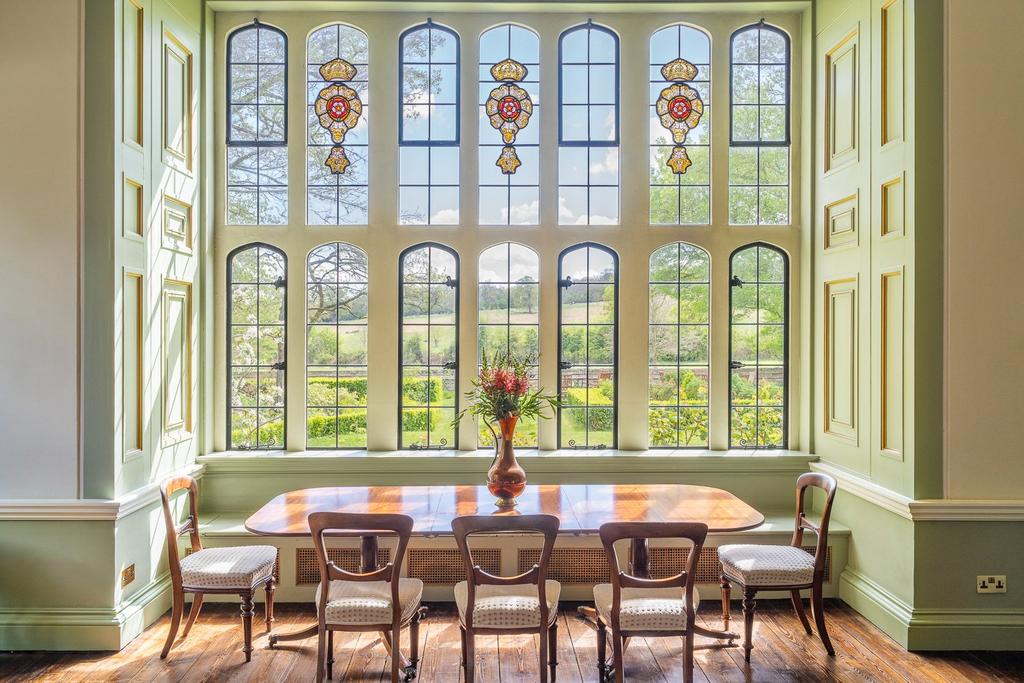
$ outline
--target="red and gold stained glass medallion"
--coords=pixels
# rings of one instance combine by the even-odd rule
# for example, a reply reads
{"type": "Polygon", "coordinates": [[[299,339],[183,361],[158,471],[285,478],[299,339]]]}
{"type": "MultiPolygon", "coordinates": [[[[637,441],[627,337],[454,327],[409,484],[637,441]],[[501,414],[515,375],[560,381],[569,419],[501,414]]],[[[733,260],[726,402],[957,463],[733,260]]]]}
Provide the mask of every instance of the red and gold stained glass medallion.
{"type": "Polygon", "coordinates": [[[698,71],[695,65],[686,60],[679,58],[664,65],[661,70],[661,75],[671,84],[660,92],[656,105],[656,111],[661,125],[670,132],[675,144],[666,163],[675,174],[684,174],[692,164],[683,145],[686,139],[687,133],[697,125],[703,113],[703,104],[699,92],[685,82],[696,78],[698,71]]]}
{"type": "Polygon", "coordinates": [[[335,59],[321,66],[319,70],[321,75],[329,84],[319,91],[315,106],[315,112],[322,127],[328,131],[334,144],[325,162],[334,174],[343,174],[350,164],[342,144],[348,131],[357,125],[362,112],[362,103],[357,92],[344,83],[356,75],[356,67],[342,59],[335,59]]]}
{"type": "Polygon", "coordinates": [[[517,154],[513,144],[519,131],[527,126],[533,111],[533,104],[528,92],[516,83],[524,80],[528,72],[524,65],[512,59],[506,59],[492,66],[490,73],[500,84],[491,91],[485,104],[485,110],[491,125],[500,132],[505,145],[500,152],[496,164],[505,175],[513,175],[522,163],[517,154]]]}

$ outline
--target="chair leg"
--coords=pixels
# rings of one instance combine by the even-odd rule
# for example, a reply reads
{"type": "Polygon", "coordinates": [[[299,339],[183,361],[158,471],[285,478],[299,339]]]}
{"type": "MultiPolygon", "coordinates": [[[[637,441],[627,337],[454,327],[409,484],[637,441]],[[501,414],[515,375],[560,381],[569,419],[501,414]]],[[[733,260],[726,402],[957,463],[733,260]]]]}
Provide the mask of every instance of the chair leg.
{"type": "Polygon", "coordinates": [[[318,629],[317,662],[317,666],[316,679],[317,683],[321,683],[324,679],[327,665],[328,650],[327,641],[327,635],[326,628],[322,627],[318,629]]]}
{"type": "Polygon", "coordinates": [[[539,661],[540,665],[539,672],[539,679],[540,683],[548,683],[549,678],[548,673],[548,662],[549,654],[548,652],[549,640],[542,630],[539,634],[539,661]]]}
{"type": "Polygon", "coordinates": [[[203,603],[203,593],[195,593],[188,618],[186,622],[184,630],[182,634],[182,639],[185,639],[188,635],[198,616],[203,603]]]}
{"type": "Polygon", "coordinates": [[[557,655],[557,638],[558,628],[557,619],[551,626],[548,631],[549,645],[549,657],[550,679],[551,683],[555,683],[556,679],[556,668],[558,664],[557,655]]]}
{"type": "Polygon", "coordinates": [[[725,623],[726,628],[731,617],[731,608],[730,604],[731,600],[731,583],[723,574],[721,577],[721,591],[722,613],[722,619],[725,623]]]}
{"type": "Polygon", "coordinates": [[[812,630],[806,614],[804,608],[803,602],[799,590],[791,590],[791,600],[793,607],[801,622],[808,636],[812,634],[812,630]]]}
{"type": "Polygon", "coordinates": [[[597,624],[597,657],[598,663],[599,683],[604,683],[607,677],[607,630],[603,621],[598,617],[597,624]]]}
{"type": "Polygon", "coordinates": [[[398,683],[402,680],[401,651],[401,626],[400,623],[393,626],[391,634],[392,647],[391,652],[391,677],[392,683],[398,683]]]}
{"type": "Polygon", "coordinates": [[[465,673],[465,683],[474,683],[475,677],[475,648],[474,637],[471,631],[465,631],[465,673]]]}
{"type": "Polygon", "coordinates": [[[615,683],[624,683],[625,679],[624,674],[623,639],[613,628],[612,633],[613,655],[613,664],[615,679],[615,683]]]}
{"type": "Polygon", "coordinates": [[[241,615],[243,627],[243,635],[244,641],[243,650],[246,662],[251,662],[252,646],[252,621],[254,613],[253,594],[251,590],[246,593],[241,593],[241,615]]]}
{"type": "Polygon", "coordinates": [[[327,678],[329,680],[333,679],[333,665],[335,661],[334,654],[334,638],[333,631],[327,630],[327,646],[325,655],[327,678]]]}
{"type": "Polygon", "coordinates": [[[685,637],[684,650],[684,665],[683,669],[684,679],[684,683],[692,683],[694,671],[694,634],[692,629],[688,629],[685,637]]]}
{"type": "Polygon", "coordinates": [[[406,671],[406,680],[410,680],[415,677],[419,659],[419,627],[423,614],[419,609],[412,619],[409,626],[410,644],[410,664],[406,671]]]}
{"type": "Polygon", "coordinates": [[[179,589],[175,587],[172,591],[172,608],[170,624],[166,642],[160,655],[161,659],[166,658],[171,648],[176,636],[180,623],[184,607],[184,593],[179,589]]]}
{"type": "Polygon", "coordinates": [[[821,582],[816,582],[812,588],[812,609],[819,636],[827,652],[830,656],[834,656],[835,653],[828,634],[826,627],[823,609],[823,592],[821,582]]]}
{"type": "Polygon", "coordinates": [[[271,624],[275,621],[274,614],[274,597],[276,586],[274,579],[272,577],[265,586],[265,617],[266,627],[268,631],[271,629],[271,624]]]}
{"type": "Polygon", "coordinates": [[[755,607],[756,609],[755,597],[756,591],[750,588],[745,588],[744,593],[743,605],[744,621],[744,655],[745,661],[749,663],[752,646],[752,639],[755,607]]]}

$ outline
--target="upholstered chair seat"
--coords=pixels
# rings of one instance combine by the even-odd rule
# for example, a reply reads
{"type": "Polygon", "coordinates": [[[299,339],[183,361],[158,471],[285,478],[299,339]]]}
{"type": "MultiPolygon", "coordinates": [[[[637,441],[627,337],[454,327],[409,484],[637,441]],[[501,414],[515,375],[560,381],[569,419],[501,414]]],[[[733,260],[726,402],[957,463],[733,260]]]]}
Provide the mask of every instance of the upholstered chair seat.
{"type": "Polygon", "coordinates": [[[182,583],[185,587],[199,589],[230,589],[247,590],[262,582],[273,574],[277,556],[277,548],[270,546],[257,545],[249,546],[205,548],[184,557],[180,562],[182,583]]]}
{"type": "MultiPolygon", "coordinates": [[[[387,581],[359,582],[340,580],[332,580],[330,586],[324,616],[326,624],[352,626],[390,624],[392,620],[392,606],[391,587],[387,581]]],[[[423,582],[415,578],[399,578],[399,602],[401,606],[401,622],[411,619],[420,606],[422,597],[423,582]]],[[[322,586],[318,584],[314,602],[319,606],[322,586]]]]}
{"type": "MultiPolygon", "coordinates": [[[[621,604],[619,620],[620,629],[624,631],[667,631],[678,632],[687,630],[686,607],[682,588],[627,588],[622,589],[621,604]]],[[[613,596],[612,583],[594,585],[595,608],[606,625],[611,623],[613,596]]],[[[693,593],[694,611],[699,604],[699,595],[695,588],[693,593]]]]}
{"type": "Polygon", "coordinates": [[[748,545],[727,545],[719,547],[719,555],[725,575],[738,579],[744,586],[774,586],[807,585],[811,583],[814,577],[815,557],[802,549],[792,546],[748,545]]]}
{"type": "MultiPolygon", "coordinates": [[[[484,584],[477,587],[473,615],[473,626],[477,628],[498,629],[540,628],[541,613],[537,587],[529,584],[503,585],[494,585],[484,584]]],[[[549,624],[557,620],[560,583],[554,580],[546,580],[546,599],[548,604],[549,624]]],[[[454,591],[455,599],[459,611],[461,623],[465,623],[465,615],[468,598],[468,585],[465,580],[456,584],[454,591]]]]}

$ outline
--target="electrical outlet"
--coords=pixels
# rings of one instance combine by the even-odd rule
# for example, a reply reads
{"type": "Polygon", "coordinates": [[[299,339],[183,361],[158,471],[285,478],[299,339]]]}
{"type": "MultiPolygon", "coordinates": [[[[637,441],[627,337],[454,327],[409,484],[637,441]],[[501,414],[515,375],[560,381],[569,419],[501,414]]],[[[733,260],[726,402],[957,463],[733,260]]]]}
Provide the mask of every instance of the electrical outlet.
{"type": "Polygon", "coordinates": [[[123,588],[132,583],[135,579],[135,565],[132,563],[124,568],[121,573],[121,587],[123,588]]]}
{"type": "Polygon", "coordinates": [[[1007,593],[1007,581],[1005,575],[978,575],[976,586],[978,594],[1003,593],[1007,593]]]}

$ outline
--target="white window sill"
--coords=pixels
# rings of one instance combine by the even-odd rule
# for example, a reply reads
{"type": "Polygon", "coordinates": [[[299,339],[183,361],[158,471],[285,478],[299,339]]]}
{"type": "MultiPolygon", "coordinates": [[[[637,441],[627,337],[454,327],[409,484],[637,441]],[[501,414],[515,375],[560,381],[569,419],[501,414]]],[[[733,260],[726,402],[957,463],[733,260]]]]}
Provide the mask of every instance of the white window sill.
{"type": "MultiPolygon", "coordinates": [[[[527,470],[536,474],[573,472],[597,474],[611,472],[651,473],[664,472],[751,472],[808,471],[808,463],[818,461],[817,456],[806,452],[786,450],[621,450],[617,449],[587,450],[564,449],[554,450],[518,449],[516,455],[527,470]]],[[[243,472],[331,473],[410,472],[418,471],[463,473],[485,468],[493,457],[492,450],[464,451],[446,450],[343,451],[308,450],[304,451],[224,451],[201,456],[197,460],[209,470],[243,472]]]]}

